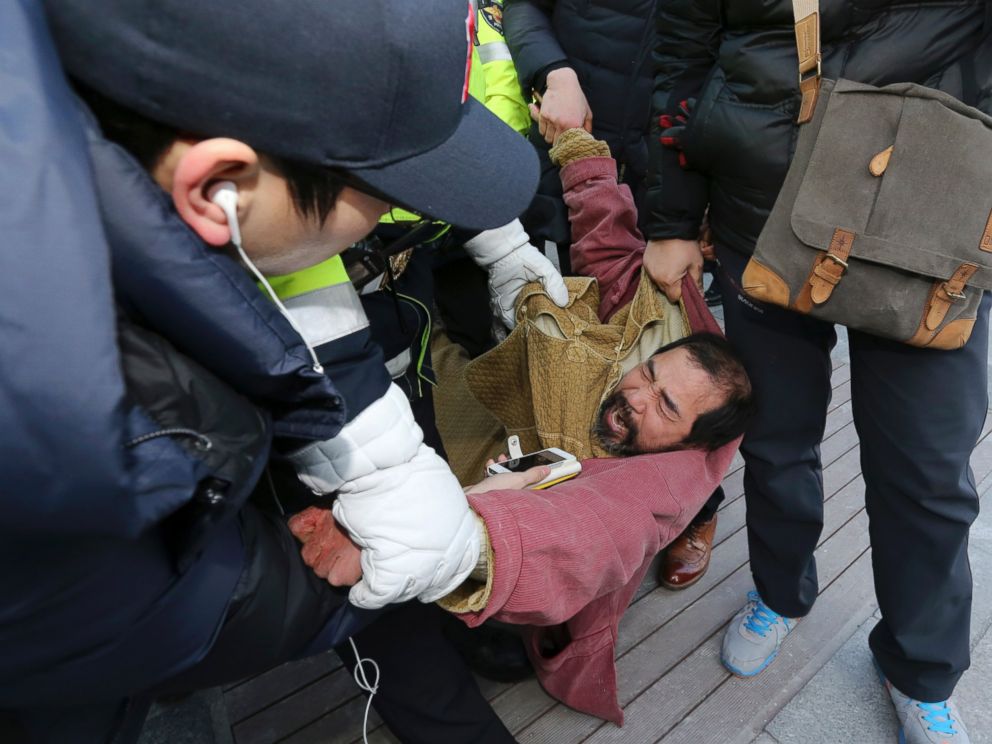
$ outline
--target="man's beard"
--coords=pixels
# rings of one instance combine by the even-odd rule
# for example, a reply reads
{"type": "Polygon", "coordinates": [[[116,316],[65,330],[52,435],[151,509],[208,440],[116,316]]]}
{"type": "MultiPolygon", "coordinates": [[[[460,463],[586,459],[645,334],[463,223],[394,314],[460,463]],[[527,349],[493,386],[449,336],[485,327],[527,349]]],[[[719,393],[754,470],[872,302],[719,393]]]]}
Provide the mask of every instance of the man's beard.
{"type": "Polygon", "coordinates": [[[622,457],[642,454],[636,443],[638,430],[633,421],[632,411],[623,393],[618,391],[610,395],[601,405],[594,424],[592,434],[594,439],[609,455],[622,457]],[[611,428],[609,420],[614,415],[623,428],[622,438],[618,438],[618,433],[611,428]]]}

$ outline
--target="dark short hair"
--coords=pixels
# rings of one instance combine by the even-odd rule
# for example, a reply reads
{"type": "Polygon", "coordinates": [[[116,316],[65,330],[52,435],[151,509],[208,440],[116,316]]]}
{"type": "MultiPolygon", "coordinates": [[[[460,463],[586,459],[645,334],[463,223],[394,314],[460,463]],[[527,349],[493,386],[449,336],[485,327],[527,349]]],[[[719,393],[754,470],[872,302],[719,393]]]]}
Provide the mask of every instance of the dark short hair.
{"type": "Polygon", "coordinates": [[[689,335],[659,348],[652,356],[681,348],[686,349],[692,363],[707,373],[713,383],[727,397],[723,404],[699,415],[693,425],[688,436],[681,444],[680,448],[714,450],[741,436],[756,412],[757,408],[751,384],[743,364],[730,344],[724,337],[713,333],[702,332],[689,335]]]}
{"type": "MultiPolygon", "coordinates": [[[[78,81],[74,81],[75,89],[94,114],[105,137],[123,147],[147,170],[152,170],[175,140],[185,136],[196,137],[195,133],[182,132],[170,126],[150,119],[115,102],[78,81]]],[[[300,215],[324,224],[348,180],[345,175],[328,168],[270,155],[265,155],[286,180],[295,206],[300,215]]]]}

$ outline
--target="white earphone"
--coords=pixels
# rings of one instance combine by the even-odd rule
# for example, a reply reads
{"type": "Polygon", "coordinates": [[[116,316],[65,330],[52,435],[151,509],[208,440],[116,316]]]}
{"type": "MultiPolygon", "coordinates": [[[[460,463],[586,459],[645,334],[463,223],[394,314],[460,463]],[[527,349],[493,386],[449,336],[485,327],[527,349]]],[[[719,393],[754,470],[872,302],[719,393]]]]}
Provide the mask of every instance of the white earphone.
{"type": "Polygon", "coordinates": [[[237,215],[238,189],[232,181],[221,181],[211,188],[210,200],[224,211],[231,234],[231,242],[237,246],[241,245],[240,227],[237,215]]]}
{"type": "Polygon", "coordinates": [[[314,349],[310,344],[305,335],[288,310],[280,300],[270,284],[247,255],[242,246],[239,221],[237,215],[238,193],[237,187],[232,181],[222,181],[211,187],[209,195],[210,200],[222,209],[226,217],[231,234],[231,242],[235,247],[240,257],[269,295],[271,299],[285,318],[302,339],[308,351],[312,361],[312,368],[321,375],[324,371],[314,349]]]}

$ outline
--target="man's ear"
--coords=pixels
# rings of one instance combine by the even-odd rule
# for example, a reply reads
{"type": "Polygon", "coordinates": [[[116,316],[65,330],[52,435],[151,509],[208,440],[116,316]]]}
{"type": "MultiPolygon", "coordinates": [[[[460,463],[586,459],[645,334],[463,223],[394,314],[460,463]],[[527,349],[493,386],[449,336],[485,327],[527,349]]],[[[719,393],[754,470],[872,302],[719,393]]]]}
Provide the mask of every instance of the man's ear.
{"type": "Polygon", "coordinates": [[[213,185],[222,180],[232,181],[239,187],[238,214],[241,215],[251,197],[253,185],[257,182],[259,167],[258,155],[250,146],[236,140],[224,138],[214,138],[187,145],[177,160],[172,176],[172,197],[180,217],[209,245],[220,247],[230,242],[231,232],[224,211],[210,200],[210,190],[213,185]]]}

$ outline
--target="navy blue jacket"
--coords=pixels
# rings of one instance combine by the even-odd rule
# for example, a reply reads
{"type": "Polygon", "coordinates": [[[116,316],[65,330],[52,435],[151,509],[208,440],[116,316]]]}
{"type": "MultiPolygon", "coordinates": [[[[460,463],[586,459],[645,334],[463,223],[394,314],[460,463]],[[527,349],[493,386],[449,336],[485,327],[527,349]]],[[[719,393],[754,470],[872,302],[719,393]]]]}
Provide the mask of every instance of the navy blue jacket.
{"type": "Polygon", "coordinates": [[[334,437],[345,420],[344,402],[327,377],[314,371],[301,339],[232,259],[208,248],[178,219],[168,198],[127,154],[101,138],[67,86],[37,3],[21,0],[0,6],[0,164],[0,232],[3,236],[0,282],[0,572],[0,708],[106,699],[145,688],[196,662],[210,647],[245,559],[235,516],[265,465],[273,436],[312,441],[334,437]],[[203,426],[218,445],[207,452],[195,436],[145,436],[191,420],[203,426]],[[206,518],[183,522],[185,514],[206,518]]]}

